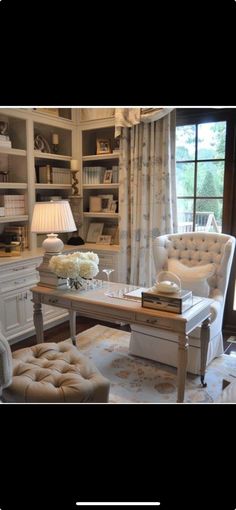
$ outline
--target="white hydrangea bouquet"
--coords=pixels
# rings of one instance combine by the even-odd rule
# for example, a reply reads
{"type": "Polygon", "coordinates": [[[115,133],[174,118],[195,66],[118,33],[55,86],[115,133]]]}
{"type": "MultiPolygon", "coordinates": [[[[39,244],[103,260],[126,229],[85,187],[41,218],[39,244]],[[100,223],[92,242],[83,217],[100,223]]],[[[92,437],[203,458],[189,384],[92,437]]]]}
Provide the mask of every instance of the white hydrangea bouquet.
{"type": "Polygon", "coordinates": [[[78,289],[84,287],[84,284],[87,279],[91,280],[98,274],[99,270],[98,266],[99,262],[99,256],[93,252],[81,252],[77,251],[70,254],[53,256],[50,260],[49,265],[50,269],[60,278],[66,278],[70,288],[74,288],[78,289]]]}

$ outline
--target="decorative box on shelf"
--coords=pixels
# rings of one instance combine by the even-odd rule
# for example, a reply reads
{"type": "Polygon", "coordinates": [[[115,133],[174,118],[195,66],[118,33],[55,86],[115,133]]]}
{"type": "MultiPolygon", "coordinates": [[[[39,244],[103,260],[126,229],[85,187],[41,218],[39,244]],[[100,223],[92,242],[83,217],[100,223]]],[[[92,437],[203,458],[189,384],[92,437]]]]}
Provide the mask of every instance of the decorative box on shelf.
{"type": "Polygon", "coordinates": [[[155,294],[151,292],[142,292],[142,307],[154,309],[167,311],[179,314],[181,314],[193,305],[193,300],[192,291],[182,289],[180,292],[174,293],[170,295],[158,293],[155,294]]]}

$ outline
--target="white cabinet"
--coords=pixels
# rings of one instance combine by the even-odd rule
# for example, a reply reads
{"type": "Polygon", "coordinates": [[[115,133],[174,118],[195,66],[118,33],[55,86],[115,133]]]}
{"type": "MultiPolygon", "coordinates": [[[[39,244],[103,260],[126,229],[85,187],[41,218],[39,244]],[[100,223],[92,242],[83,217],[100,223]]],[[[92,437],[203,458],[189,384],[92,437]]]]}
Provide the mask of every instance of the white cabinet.
{"type": "MultiPolygon", "coordinates": [[[[13,343],[29,336],[34,335],[35,330],[33,320],[33,311],[32,296],[30,288],[37,284],[39,278],[37,268],[43,259],[39,258],[33,258],[29,257],[20,262],[14,262],[0,265],[0,318],[2,325],[2,330],[9,343],[13,343]]],[[[63,321],[68,318],[68,312],[63,309],[56,308],[46,304],[43,307],[43,313],[45,329],[63,321]]]]}

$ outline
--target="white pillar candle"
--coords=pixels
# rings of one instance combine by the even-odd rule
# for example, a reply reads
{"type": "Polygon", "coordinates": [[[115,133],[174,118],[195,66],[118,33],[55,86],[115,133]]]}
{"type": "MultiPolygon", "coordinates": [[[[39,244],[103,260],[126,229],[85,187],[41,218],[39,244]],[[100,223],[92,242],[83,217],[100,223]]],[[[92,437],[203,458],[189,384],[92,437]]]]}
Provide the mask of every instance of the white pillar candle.
{"type": "Polygon", "coordinates": [[[52,141],[53,145],[55,145],[59,144],[59,138],[58,134],[53,134],[52,137],[52,141]]]}
{"type": "Polygon", "coordinates": [[[71,170],[78,170],[78,161],[73,159],[71,161],[71,170]]]}

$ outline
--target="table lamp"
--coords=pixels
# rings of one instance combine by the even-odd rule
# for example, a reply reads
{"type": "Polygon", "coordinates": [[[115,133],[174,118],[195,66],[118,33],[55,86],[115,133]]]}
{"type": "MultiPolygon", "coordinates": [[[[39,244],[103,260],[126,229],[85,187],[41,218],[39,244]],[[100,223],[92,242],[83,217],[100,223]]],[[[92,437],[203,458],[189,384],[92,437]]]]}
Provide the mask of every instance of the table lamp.
{"type": "MultiPolygon", "coordinates": [[[[47,233],[47,238],[43,241],[42,246],[45,251],[42,264],[40,265],[38,269],[40,277],[40,285],[53,286],[58,286],[58,277],[52,272],[48,266],[50,258],[53,256],[58,255],[62,252],[64,245],[63,241],[57,237],[59,233],[76,231],[76,227],[69,202],[65,200],[57,200],[59,201],[41,202],[36,202],[34,208],[31,226],[31,231],[37,233],[47,233]]],[[[61,282],[62,285],[65,282],[61,282]]]]}

